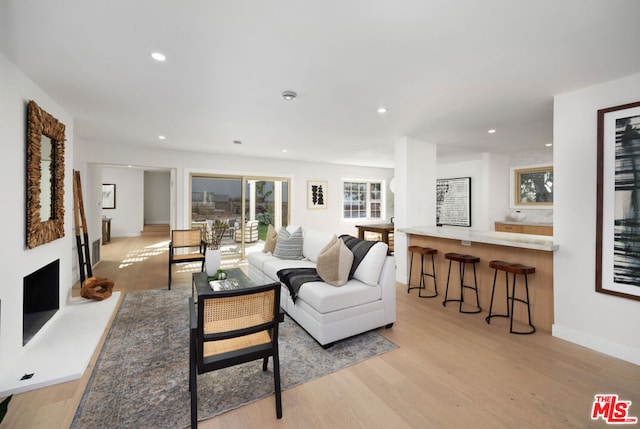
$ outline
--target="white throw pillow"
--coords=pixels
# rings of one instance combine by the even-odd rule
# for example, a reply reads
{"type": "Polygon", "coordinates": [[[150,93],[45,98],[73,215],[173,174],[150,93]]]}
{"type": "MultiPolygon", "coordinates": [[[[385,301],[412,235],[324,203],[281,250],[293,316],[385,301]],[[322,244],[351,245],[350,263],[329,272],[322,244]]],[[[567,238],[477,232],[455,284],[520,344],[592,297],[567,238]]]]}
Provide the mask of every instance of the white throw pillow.
{"type": "Polygon", "coordinates": [[[281,228],[278,234],[273,255],[281,259],[296,260],[303,259],[302,249],[303,247],[303,237],[302,230],[300,227],[291,234],[286,228],[281,228]]]}
{"type": "Polygon", "coordinates": [[[388,247],[384,242],[378,242],[372,246],[355,271],[353,277],[354,278],[361,281],[366,284],[373,286],[377,285],[380,274],[387,255],[388,247]]]}
{"type": "Polygon", "coordinates": [[[354,255],[344,243],[334,235],[330,242],[323,248],[317,258],[317,272],[324,282],[334,286],[342,286],[347,282],[353,261],[354,255]]]}
{"type": "Polygon", "coordinates": [[[303,244],[303,256],[313,262],[317,262],[318,256],[327,244],[336,238],[335,234],[320,231],[313,229],[306,229],[303,233],[304,237],[303,244]]]}

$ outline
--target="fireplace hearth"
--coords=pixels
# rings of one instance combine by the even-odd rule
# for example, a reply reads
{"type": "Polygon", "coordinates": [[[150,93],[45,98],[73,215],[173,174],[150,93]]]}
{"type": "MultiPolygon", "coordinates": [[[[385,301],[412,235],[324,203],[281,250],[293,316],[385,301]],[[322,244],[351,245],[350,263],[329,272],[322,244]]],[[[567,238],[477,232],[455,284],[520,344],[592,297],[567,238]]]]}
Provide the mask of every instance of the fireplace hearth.
{"type": "Polygon", "coordinates": [[[60,294],[59,285],[59,271],[60,261],[58,259],[30,274],[23,278],[23,345],[27,344],[45,324],[59,309],[59,298],[60,294]]]}

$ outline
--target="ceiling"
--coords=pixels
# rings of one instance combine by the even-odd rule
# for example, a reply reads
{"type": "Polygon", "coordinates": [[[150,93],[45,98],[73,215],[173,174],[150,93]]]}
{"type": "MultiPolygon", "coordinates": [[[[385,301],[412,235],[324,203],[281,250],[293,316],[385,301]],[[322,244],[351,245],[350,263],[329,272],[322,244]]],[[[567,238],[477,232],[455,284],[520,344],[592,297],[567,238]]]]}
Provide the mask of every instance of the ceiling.
{"type": "Polygon", "coordinates": [[[387,167],[393,167],[393,141],[401,136],[438,144],[438,156],[540,150],[552,141],[552,96],[640,72],[640,1],[636,0],[349,0],[304,1],[300,0],[109,0],[0,0],[0,51],[73,116],[76,139],[160,148],[387,167]],[[280,95],[285,90],[297,91],[297,100],[286,102],[280,95]],[[154,51],[165,53],[167,60],[160,64],[149,57],[154,51]],[[386,114],[376,113],[379,106],[389,107],[386,114]]]}

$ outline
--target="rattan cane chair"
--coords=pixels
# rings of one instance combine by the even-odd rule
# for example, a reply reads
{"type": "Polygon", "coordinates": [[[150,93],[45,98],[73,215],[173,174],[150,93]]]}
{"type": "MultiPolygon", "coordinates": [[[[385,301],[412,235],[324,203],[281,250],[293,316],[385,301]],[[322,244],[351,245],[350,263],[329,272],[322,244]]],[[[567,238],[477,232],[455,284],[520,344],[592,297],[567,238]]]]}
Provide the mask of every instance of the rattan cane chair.
{"type": "Polygon", "coordinates": [[[273,368],[276,408],[276,415],[279,420],[282,416],[281,391],[278,346],[278,325],[281,320],[280,311],[280,282],[266,285],[198,295],[197,305],[190,297],[191,330],[190,341],[190,372],[189,387],[191,394],[191,428],[197,428],[197,375],[263,358],[263,371],[267,370],[269,356],[273,356],[273,368]]]}
{"type": "Polygon", "coordinates": [[[202,263],[201,271],[204,271],[205,265],[206,242],[202,238],[202,230],[198,228],[184,230],[172,230],[171,235],[171,240],[169,244],[168,284],[168,289],[171,289],[172,273],[172,265],[177,263],[198,262],[202,263]],[[184,249],[187,253],[179,253],[175,251],[179,249],[184,249]]]}

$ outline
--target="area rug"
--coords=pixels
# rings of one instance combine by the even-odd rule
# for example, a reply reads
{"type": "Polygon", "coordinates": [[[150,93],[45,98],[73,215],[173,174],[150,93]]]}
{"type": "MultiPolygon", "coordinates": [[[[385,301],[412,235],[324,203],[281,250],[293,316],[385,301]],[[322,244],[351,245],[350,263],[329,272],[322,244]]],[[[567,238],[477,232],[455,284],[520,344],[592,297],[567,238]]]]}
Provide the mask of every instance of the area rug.
{"type": "MultiPolygon", "coordinates": [[[[188,389],[188,349],[189,345],[188,298],[191,293],[191,286],[178,286],[170,290],[158,290],[126,293],[117,313],[73,421],[71,428],[185,428],[190,422],[190,395],[188,389]]],[[[395,344],[373,331],[344,340],[325,350],[290,318],[286,317],[280,328],[281,383],[284,390],[397,348],[395,344]]],[[[273,394],[272,359],[268,371],[262,372],[262,361],[257,361],[198,376],[199,420],[206,419],[273,394]]]]}

